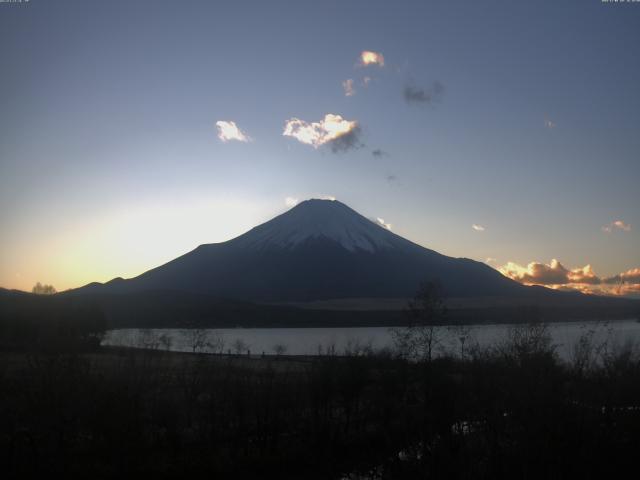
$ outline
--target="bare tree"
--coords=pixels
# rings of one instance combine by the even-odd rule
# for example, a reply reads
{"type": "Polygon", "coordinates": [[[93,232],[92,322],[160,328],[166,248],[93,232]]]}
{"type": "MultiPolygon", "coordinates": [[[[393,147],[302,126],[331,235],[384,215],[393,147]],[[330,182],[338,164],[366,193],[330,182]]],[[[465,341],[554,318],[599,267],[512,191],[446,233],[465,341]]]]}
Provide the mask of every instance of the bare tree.
{"type": "Polygon", "coordinates": [[[145,349],[156,350],[159,348],[161,342],[157,334],[153,330],[145,328],[140,330],[138,341],[138,346],[145,349]]]}
{"type": "Polygon", "coordinates": [[[572,364],[574,371],[583,374],[594,370],[599,366],[603,364],[611,352],[611,348],[613,344],[613,328],[608,321],[585,324],[580,327],[583,331],[573,347],[572,364]]]}
{"type": "Polygon", "coordinates": [[[526,360],[536,357],[547,356],[554,357],[556,354],[556,346],[553,341],[548,324],[541,322],[530,322],[532,323],[518,325],[511,327],[507,333],[507,338],[503,341],[497,344],[494,348],[497,354],[519,365],[526,360]]]}
{"type": "Polygon", "coordinates": [[[473,329],[471,325],[458,324],[448,327],[451,333],[459,345],[460,351],[460,357],[463,361],[465,357],[465,346],[468,345],[468,341],[472,338],[471,337],[473,329]]]}
{"type": "Polygon", "coordinates": [[[438,330],[446,315],[446,309],[443,291],[441,285],[433,280],[421,284],[413,299],[408,303],[407,314],[409,318],[409,325],[403,328],[395,329],[391,332],[398,351],[404,357],[430,361],[432,360],[435,350],[441,342],[441,336],[438,330]]]}
{"type": "Polygon", "coordinates": [[[220,354],[224,352],[225,342],[223,335],[218,332],[210,332],[209,337],[207,344],[209,351],[220,354]]]}
{"type": "Polygon", "coordinates": [[[197,328],[187,330],[187,338],[188,344],[191,348],[193,353],[199,352],[203,350],[207,347],[207,332],[205,329],[197,328]]]}
{"type": "Polygon", "coordinates": [[[275,354],[278,356],[284,355],[287,351],[287,346],[283,344],[277,344],[272,347],[272,348],[275,354]]]}
{"type": "Polygon", "coordinates": [[[163,333],[158,337],[159,342],[166,351],[170,351],[172,343],[172,339],[169,334],[165,333],[163,333]]]}
{"type": "Polygon", "coordinates": [[[364,342],[357,338],[349,338],[346,343],[344,350],[344,355],[348,357],[351,356],[362,356],[371,355],[373,352],[373,342],[370,338],[368,341],[364,342]]]}
{"type": "Polygon", "coordinates": [[[232,344],[235,354],[238,355],[242,354],[244,351],[248,349],[248,347],[247,343],[243,340],[239,338],[237,338],[232,344]]]}

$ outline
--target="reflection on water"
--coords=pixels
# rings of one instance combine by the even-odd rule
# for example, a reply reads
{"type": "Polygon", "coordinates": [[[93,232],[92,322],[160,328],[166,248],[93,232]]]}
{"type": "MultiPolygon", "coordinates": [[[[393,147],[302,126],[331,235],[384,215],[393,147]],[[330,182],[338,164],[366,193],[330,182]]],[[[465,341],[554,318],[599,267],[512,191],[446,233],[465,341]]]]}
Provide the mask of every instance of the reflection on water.
{"type": "MultiPolygon", "coordinates": [[[[368,350],[377,350],[394,347],[390,328],[384,327],[354,327],[350,328],[262,328],[208,329],[193,330],[185,329],[119,329],[109,331],[102,344],[108,346],[124,346],[188,352],[249,354],[253,355],[270,354],[305,355],[357,353],[368,350]]],[[[593,331],[593,341],[599,343],[608,340],[612,346],[622,346],[640,341],[640,324],[635,319],[609,322],[569,322],[549,324],[549,332],[561,358],[570,360],[575,343],[585,333],[593,331]]],[[[466,351],[473,346],[486,347],[506,339],[512,325],[472,325],[464,347],[466,351]]],[[[460,352],[460,338],[457,330],[447,327],[437,327],[441,343],[439,352],[447,351],[455,354],[460,352]]]]}

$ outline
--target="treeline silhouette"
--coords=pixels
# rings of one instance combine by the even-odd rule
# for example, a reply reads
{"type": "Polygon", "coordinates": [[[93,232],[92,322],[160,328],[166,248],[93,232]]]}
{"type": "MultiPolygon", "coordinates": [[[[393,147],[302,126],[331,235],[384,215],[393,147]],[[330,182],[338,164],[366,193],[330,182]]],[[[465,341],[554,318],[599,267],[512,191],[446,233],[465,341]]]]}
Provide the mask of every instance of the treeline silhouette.
{"type": "Polygon", "coordinates": [[[206,475],[219,478],[335,479],[494,478],[615,478],[635,469],[640,442],[640,356],[634,347],[614,348],[609,344],[596,344],[588,331],[577,345],[573,363],[560,362],[543,324],[514,328],[506,339],[488,349],[470,348],[462,355],[410,358],[411,350],[374,352],[367,348],[353,348],[343,356],[329,355],[300,358],[281,356],[249,358],[245,355],[178,354],[162,350],[104,349],[91,353],[33,352],[26,354],[3,352],[0,373],[0,458],[5,478],[38,475],[86,475],[101,478],[141,475],[161,478],[206,475]]]}
{"type": "Polygon", "coordinates": [[[0,348],[23,351],[35,351],[39,350],[67,352],[93,350],[98,348],[107,328],[107,323],[102,309],[93,301],[80,298],[62,297],[49,294],[30,294],[19,292],[14,293],[3,291],[0,295],[0,348]]]}
{"type": "Polygon", "coordinates": [[[43,284],[39,282],[37,282],[32,289],[32,293],[40,295],[52,295],[56,293],[57,293],[57,291],[53,285],[43,284]]]}
{"type": "MultiPolygon", "coordinates": [[[[145,291],[127,294],[76,294],[72,292],[64,292],[55,296],[80,299],[99,306],[107,318],[109,328],[233,328],[237,326],[252,328],[346,327],[367,326],[396,326],[406,324],[407,317],[401,310],[327,310],[297,307],[288,305],[258,304],[195,293],[175,291],[145,291]]],[[[481,324],[506,323],[526,323],[542,318],[549,322],[593,319],[597,320],[634,318],[640,314],[640,301],[628,299],[570,295],[559,298],[547,304],[543,294],[537,301],[533,296],[530,303],[508,305],[493,304],[491,298],[483,306],[450,308],[446,322],[481,324]]]]}

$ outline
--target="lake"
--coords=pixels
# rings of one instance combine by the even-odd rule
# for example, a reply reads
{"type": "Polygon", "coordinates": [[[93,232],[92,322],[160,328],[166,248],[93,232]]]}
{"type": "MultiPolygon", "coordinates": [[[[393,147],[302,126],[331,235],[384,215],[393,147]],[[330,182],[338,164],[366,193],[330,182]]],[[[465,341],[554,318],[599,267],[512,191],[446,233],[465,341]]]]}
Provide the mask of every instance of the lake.
{"type": "MultiPolygon", "coordinates": [[[[183,352],[222,353],[239,353],[255,355],[282,353],[289,355],[312,355],[334,353],[339,355],[360,350],[364,347],[370,347],[375,350],[394,347],[391,329],[386,327],[354,327],[350,328],[245,328],[193,330],[185,329],[118,329],[108,331],[101,345],[164,349],[183,352]]],[[[561,358],[567,360],[572,357],[574,346],[581,336],[592,330],[594,342],[599,343],[608,341],[610,346],[621,346],[640,342],[640,323],[634,319],[605,322],[568,322],[549,324],[549,332],[561,358]]],[[[509,332],[516,326],[506,324],[469,326],[470,330],[465,345],[466,350],[472,345],[485,347],[507,339],[509,332]]],[[[447,351],[459,354],[461,349],[460,332],[444,326],[436,329],[441,341],[440,353],[447,351]]]]}

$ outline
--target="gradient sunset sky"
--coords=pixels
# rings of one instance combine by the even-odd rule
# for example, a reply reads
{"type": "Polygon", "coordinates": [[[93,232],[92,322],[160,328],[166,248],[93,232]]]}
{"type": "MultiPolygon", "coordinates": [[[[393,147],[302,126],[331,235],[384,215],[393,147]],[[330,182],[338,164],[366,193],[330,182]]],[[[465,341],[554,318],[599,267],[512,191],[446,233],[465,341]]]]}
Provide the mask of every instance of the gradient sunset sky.
{"type": "Polygon", "coordinates": [[[163,1],[34,0],[0,4],[0,286],[28,290],[39,280],[62,290],[119,276],[132,277],[203,244],[228,240],[309,197],[334,197],[368,217],[381,220],[401,236],[442,253],[481,260],[521,281],[612,293],[640,292],[640,3],[612,3],[599,0],[530,2],[304,1],[163,1]]]}

